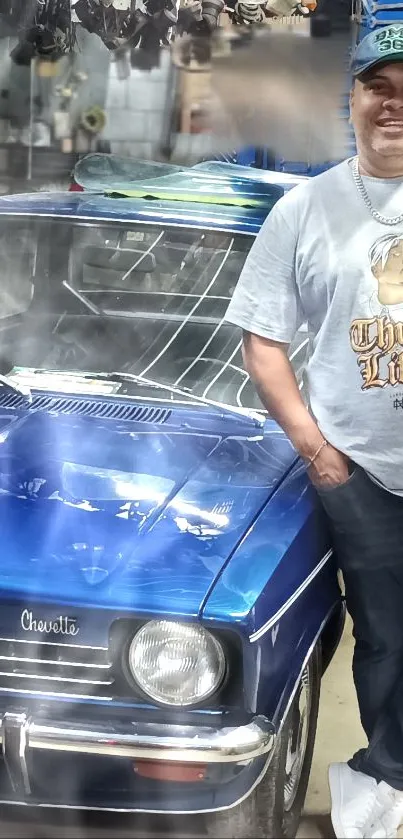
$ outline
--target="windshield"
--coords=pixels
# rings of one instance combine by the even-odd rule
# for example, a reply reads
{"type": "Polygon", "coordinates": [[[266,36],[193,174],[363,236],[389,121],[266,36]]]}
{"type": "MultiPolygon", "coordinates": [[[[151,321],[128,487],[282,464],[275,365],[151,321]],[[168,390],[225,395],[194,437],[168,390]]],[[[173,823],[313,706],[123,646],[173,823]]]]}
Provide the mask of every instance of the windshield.
{"type": "MultiPolygon", "coordinates": [[[[261,403],[243,368],[240,331],[224,321],[225,312],[253,240],[250,236],[198,229],[126,222],[89,224],[67,219],[16,218],[0,216],[0,250],[2,270],[1,295],[1,373],[9,373],[20,367],[62,372],[75,371],[97,374],[118,372],[143,377],[168,386],[175,386],[193,395],[240,407],[261,408],[261,403]]],[[[300,354],[296,353],[296,367],[300,366],[300,354]]]]}

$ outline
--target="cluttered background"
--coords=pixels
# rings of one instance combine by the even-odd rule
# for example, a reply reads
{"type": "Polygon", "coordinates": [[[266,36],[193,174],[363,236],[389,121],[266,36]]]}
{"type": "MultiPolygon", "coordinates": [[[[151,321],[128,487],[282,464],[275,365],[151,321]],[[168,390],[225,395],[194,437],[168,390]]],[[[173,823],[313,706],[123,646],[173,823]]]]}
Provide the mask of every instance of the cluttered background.
{"type": "Polygon", "coordinates": [[[68,0],[0,0],[0,193],[67,187],[75,164],[82,155],[95,151],[146,160],[154,159],[186,164],[213,157],[263,168],[281,168],[285,171],[311,169],[343,156],[346,136],[337,129],[340,123],[328,85],[341,95],[346,48],[350,40],[351,3],[347,0],[325,0],[295,7],[291,0],[269,0],[265,2],[210,0],[182,3],[151,0],[141,3],[128,0],[68,0]],[[276,65],[287,50],[293,58],[282,81],[280,113],[276,65]],[[323,107],[335,126],[323,140],[323,107]],[[321,94],[313,63],[325,64],[326,84],[320,79],[321,94]],[[329,42],[335,54],[332,69],[328,62],[329,42]],[[283,146],[292,137],[290,149],[283,146]]]}

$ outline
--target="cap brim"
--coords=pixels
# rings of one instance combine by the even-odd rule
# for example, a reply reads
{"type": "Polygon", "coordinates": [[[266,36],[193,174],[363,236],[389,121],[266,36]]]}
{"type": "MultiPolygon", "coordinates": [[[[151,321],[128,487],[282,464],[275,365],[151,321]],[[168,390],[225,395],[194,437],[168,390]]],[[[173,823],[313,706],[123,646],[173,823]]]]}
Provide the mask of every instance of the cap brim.
{"type": "Polygon", "coordinates": [[[387,64],[399,62],[403,62],[403,51],[389,56],[385,56],[369,62],[365,64],[360,66],[356,70],[352,69],[352,74],[355,79],[374,67],[383,64],[387,64]]]}

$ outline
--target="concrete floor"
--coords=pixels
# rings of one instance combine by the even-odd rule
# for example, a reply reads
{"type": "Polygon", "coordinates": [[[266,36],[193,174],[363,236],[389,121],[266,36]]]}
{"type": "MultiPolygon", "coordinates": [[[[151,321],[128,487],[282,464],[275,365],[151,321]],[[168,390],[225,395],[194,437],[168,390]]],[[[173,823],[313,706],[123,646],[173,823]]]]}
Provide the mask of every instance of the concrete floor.
{"type": "MultiPolygon", "coordinates": [[[[304,814],[298,833],[299,839],[332,839],[334,835],[329,814],[330,810],[330,799],[327,776],[329,763],[347,760],[355,750],[365,745],[365,736],[361,727],[358,709],[352,677],[351,666],[353,650],[353,641],[351,633],[351,624],[348,619],[345,633],[332,664],[324,678],[322,685],[321,701],[315,750],[304,814]]],[[[403,839],[403,827],[398,835],[403,839]]]]}
{"type": "MultiPolygon", "coordinates": [[[[351,671],[352,649],[351,625],[348,621],[345,633],[334,660],[323,680],[319,720],[315,752],[305,810],[298,834],[299,839],[333,839],[334,835],[329,815],[330,807],[327,773],[329,762],[347,760],[353,751],[366,742],[360,724],[351,671]]],[[[113,823],[106,814],[90,820],[84,825],[81,817],[76,825],[63,825],[63,815],[51,811],[31,812],[28,807],[23,814],[21,810],[0,812],[0,837],[18,839],[50,839],[57,835],[62,839],[102,839],[112,835],[117,839],[133,839],[141,834],[133,829],[133,824],[123,819],[113,823]]],[[[141,836],[150,839],[161,834],[154,831],[148,820],[147,825],[141,836]]],[[[187,839],[191,834],[182,832],[175,839],[187,839]]],[[[399,836],[403,839],[403,828],[399,836]]]]}
{"type": "Polygon", "coordinates": [[[365,744],[365,736],[361,728],[351,669],[353,646],[350,621],[348,620],[345,633],[331,666],[323,679],[316,745],[305,808],[305,813],[297,836],[301,839],[313,839],[334,837],[329,814],[330,810],[330,799],[328,785],[328,766],[331,762],[347,760],[355,750],[365,744]]]}

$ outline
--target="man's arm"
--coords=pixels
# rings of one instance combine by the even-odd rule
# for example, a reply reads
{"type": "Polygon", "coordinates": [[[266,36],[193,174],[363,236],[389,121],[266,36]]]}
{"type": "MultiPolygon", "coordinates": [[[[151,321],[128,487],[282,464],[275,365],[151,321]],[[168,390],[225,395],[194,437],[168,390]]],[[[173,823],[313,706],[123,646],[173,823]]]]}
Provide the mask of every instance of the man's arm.
{"type": "MultiPolygon", "coordinates": [[[[264,338],[244,331],[243,354],[245,366],[257,390],[261,400],[271,417],[276,420],[302,457],[307,461],[314,456],[325,439],[303,401],[293,369],[287,355],[288,345],[264,338]]],[[[328,444],[322,448],[309,471],[312,480],[317,486],[331,487],[348,480],[348,459],[332,445],[328,444]]]]}
{"type": "MultiPolygon", "coordinates": [[[[304,188],[297,187],[276,203],[263,225],[250,251],[227,312],[226,319],[244,330],[244,363],[269,414],[276,420],[306,462],[314,457],[324,442],[324,438],[303,402],[293,370],[287,356],[288,345],[305,319],[296,274],[298,234],[301,227],[300,212],[304,199],[304,188]]],[[[317,486],[331,487],[348,480],[348,459],[328,443],[321,449],[308,473],[317,486]]]]}

